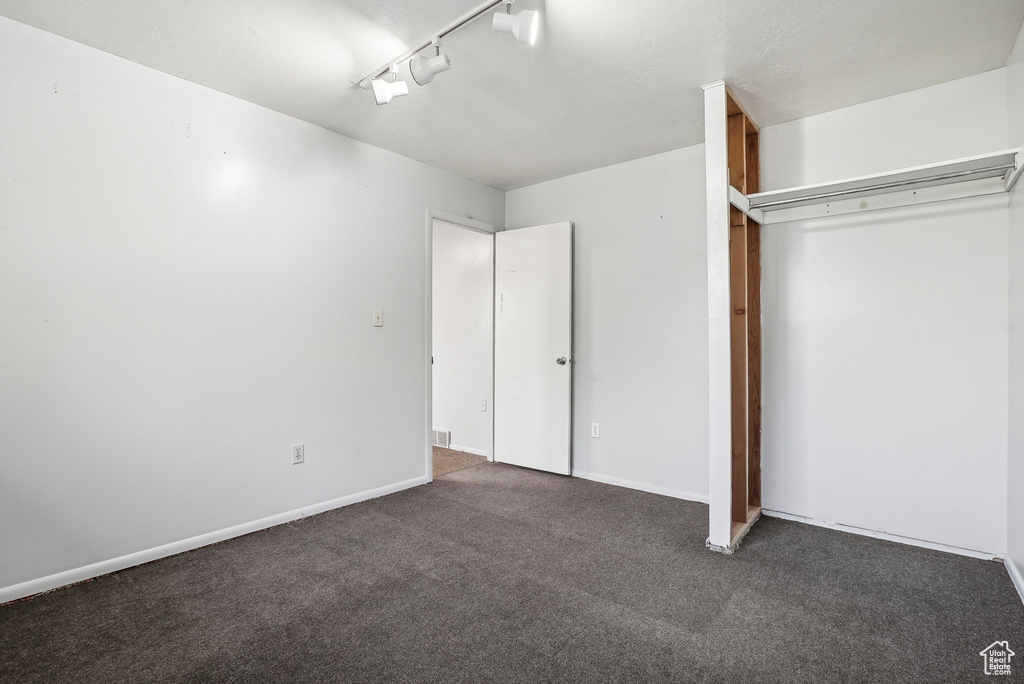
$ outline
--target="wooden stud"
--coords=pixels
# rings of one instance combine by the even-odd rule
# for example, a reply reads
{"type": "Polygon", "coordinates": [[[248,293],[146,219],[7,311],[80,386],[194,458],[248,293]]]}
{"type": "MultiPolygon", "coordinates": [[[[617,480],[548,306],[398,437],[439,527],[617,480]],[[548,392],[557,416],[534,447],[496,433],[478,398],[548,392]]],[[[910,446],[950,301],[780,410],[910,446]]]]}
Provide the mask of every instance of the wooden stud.
{"type": "Polygon", "coordinates": [[[728,117],[728,139],[729,143],[728,156],[730,185],[746,195],[746,160],[747,152],[745,140],[746,132],[746,118],[742,113],[728,117]]]}
{"type": "Polygon", "coordinates": [[[747,301],[746,331],[747,335],[747,500],[750,506],[761,507],[761,301],[760,225],[748,219],[746,239],[747,257],[746,269],[747,301]]]}
{"type": "Polygon", "coordinates": [[[748,337],[746,308],[747,304],[747,265],[748,257],[746,216],[733,208],[730,232],[730,297],[733,310],[731,320],[732,433],[732,485],[731,512],[733,521],[746,522],[748,501],[748,423],[747,419],[748,401],[748,337]]]}
{"type": "MultiPolygon", "coordinates": [[[[761,367],[760,226],[737,209],[730,207],[730,302],[733,308],[730,332],[732,391],[732,492],[730,509],[734,533],[743,534],[759,513],[761,501],[761,367]]],[[[759,130],[730,94],[727,98],[727,120],[728,160],[730,185],[746,195],[760,190],[759,145],[759,130]]]]}
{"type": "MultiPolygon", "coordinates": [[[[730,207],[730,302],[732,307],[730,345],[731,353],[732,459],[731,467],[732,477],[731,515],[734,523],[746,523],[748,507],[748,400],[748,345],[747,315],[748,299],[748,249],[747,245],[748,231],[746,215],[734,207],[730,207]]],[[[728,117],[727,132],[730,185],[742,192],[746,193],[746,162],[747,152],[746,139],[747,119],[730,96],[727,100],[727,111],[735,113],[728,117]]]]}
{"type": "Polygon", "coordinates": [[[750,195],[760,192],[759,142],[759,132],[756,126],[753,125],[749,118],[745,118],[746,165],[745,182],[746,187],[744,194],[750,195]]]}
{"type": "MultiPolygon", "coordinates": [[[[747,488],[748,506],[760,508],[761,504],[761,434],[762,424],[761,401],[761,278],[760,225],[753,220],[747,219],[747,267],[748,405],[747,488]]],[[[745,116],[745,176],[746,194],[752,194],[760,191],[759,145],[759,132],[745,116]]]]}

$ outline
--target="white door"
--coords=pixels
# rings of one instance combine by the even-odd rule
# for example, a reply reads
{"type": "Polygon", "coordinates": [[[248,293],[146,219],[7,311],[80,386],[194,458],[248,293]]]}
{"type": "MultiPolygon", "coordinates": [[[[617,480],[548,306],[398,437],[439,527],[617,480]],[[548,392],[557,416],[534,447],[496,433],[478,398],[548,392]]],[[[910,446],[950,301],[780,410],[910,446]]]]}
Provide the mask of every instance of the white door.
{"type": "Polygon", "coordinates": [[[568,475],[570,470],[572,346],[572,224],[567,222],[496,233],[495,241],[495,461],[568,475]]]}

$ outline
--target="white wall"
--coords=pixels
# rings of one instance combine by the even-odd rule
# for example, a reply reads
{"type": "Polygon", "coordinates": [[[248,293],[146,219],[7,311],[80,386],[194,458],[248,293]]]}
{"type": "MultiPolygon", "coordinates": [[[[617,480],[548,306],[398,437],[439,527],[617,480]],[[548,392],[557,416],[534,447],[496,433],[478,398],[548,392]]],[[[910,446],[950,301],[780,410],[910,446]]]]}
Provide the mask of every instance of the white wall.
{"type": "MultiPolygon", "coordinates": [[[[1009,448],[1007,486],[1008,503],[1007,538],[1008,567],[1014,577],[1018,590],[1024,599],[1024,182],[1020,182],[1010,196],[1010,231],[1009,235],[1010,291],[1009,429],[1009,448]]],[[[1011,146],[1024,146],[1024,28],[1022,28],[1011,55],[1007,71],[1008,99],[1009,142],[1011,146]]]]}
{"type": "Polygon", "coordinates": [[[691,499],[706,500],[708,488],[707,326],[703,146],[696,146],[574,175],[513,191],[506,194],[506,227],[515,228],[565,221],[575,222],[573,471],[576,475],[691,499]],[[591,422],[601,423],[601,437],[590,437],[591,422]]]}
{"type": "MultiPolygon", "coordinates": [[[[763,505],[767,509],[990,553],[1005,552],[1006,498],[1002,482],[1007,454],[1007,198],[997,196],[864,215],[768,226],[763,232],[763,505]]],[[[1007,145],[1005,70],[1000,70],[762,130],[761,177],[766,190],[865,174],[1005,149],[1007,145]]]]}
{"type": "Polygon", "coordinates": [[[432,307],[433,405],[434,428],[452,431],[452,448],[486,456],[490,455],[492,442],[493,332],[491,313],[493,298],[493,236],[435,221],[433,229],[432,307]],[[481,401],[486,401],[486,410],[482,410],[481,401]]]}
{"type": "Polygon", "coordinates": [[[503,193],[248,103],[25,26],[0,18],[0,436],[0,601],[37,588],[12,585],[373,489],[420,482],[424,478],[425,210],[428,206],[498,224],[503,220],[503,193]],[[291,466],[290,445],[305,442],[306,464],[291,466]],[[371,310],[384,309],[384,328],[371,328],[371,310]]]}

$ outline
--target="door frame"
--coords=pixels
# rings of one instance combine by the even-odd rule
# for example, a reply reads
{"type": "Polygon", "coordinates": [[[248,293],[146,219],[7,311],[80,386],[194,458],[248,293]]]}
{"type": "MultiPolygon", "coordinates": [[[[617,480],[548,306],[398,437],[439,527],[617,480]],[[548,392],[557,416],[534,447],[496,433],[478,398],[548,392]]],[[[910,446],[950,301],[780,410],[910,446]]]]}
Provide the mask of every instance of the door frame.
{"type": "MultiPolygon", "coordinates": [[[[425,380],[425,420],[424,427],[425,449],[425,476],[428,483],[433,481],[432,420],[433,381],[432,374],[432,328],[433,319],[432,296],[433,260],[433,225],[435,220],[454,225],[475,232],[492,235],[492,292],[494,285],[494,244],[493,235],[503,230],[503,226],[498,226],[465,216],[426,207],[425,232],[426,255],[425,260],[425,354],[424,358],[425,380]]],[[[488,456],[489,461],[494,461],[494,431],[493,427],[494,413],[493,397],[494,331],[494,299],[492,295],[490,304],[491,328],[492,332],[491,347],[492,383],[490,409],[492,426],[491,433],[491,443],[488,456]]]]}

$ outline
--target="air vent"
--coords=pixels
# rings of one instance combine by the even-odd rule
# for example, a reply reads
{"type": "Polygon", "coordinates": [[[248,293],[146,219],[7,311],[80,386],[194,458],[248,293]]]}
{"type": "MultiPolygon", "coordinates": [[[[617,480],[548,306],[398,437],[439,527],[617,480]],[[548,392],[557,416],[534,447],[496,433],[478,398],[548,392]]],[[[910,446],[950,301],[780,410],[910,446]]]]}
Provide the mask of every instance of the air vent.
{"type": "Polygon", "coordinates": [[[452,432],[434,429],[433,432],[433,445],[438,447],[449,448],[451,443],[451,433],[452,432]]]}

